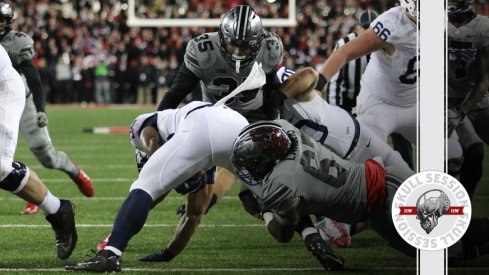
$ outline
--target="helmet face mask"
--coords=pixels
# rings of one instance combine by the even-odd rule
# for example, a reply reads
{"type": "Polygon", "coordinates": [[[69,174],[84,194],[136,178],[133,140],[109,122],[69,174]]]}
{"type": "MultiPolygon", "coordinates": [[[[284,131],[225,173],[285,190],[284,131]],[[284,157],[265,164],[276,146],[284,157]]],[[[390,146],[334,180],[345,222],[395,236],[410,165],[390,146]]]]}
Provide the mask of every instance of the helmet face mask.
{"type": "Polygon", "coordinates": [[[2,36],[6,34],[12,30],[12,25],[14,16],[14,12],[10,5],[6,3],[2,2],[0,2],[0,36],[2,36]]]}
{"type": "Polygon", "coordinates": [[[223,18],[219,27],[220,47],[221,52],[231,66],[237,67],[236,68],[237,73],[239,73],[239,69],[251,63],[258,53],[263,37],[263,29],[260,17],[248,6],[240,5],[230,10],[223,18]]]}
{"type": "Polygon", "coordinates": [[[468,21],[474,17],[475,13],[473,9],[473,0],[448,0],[447,11],[448,17],[450,22],[455,23],[463,22],[468,21]]]}
{"type": "Polygon", "coordinates": [[[400,5],[406,9],[408,13],[409,14],[417,19],[419,15],[419,13],[417,7],[417,0],[400,0],[400,5]]]}
{"type": "Polygon", "coordinates": [[[282,128],[277,124],[269,122],[259,122],[250,125],[243,130],[236,140],[234,144],[232,162],[236,169],[238,176],[249,185],[257,185],[267,174],[271,172],[276,164],[286,156],[292,146],[292,141],[282,128]]]}

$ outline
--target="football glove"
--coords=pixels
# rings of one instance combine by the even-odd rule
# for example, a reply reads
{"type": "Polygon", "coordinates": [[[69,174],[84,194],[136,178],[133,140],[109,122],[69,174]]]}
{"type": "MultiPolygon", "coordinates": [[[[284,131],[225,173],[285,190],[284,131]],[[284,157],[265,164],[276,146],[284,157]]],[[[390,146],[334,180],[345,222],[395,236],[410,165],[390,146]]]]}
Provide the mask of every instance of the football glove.
{"type": "Polygon", "coordinates": [[[448,135],[446,136],[450,137],[455,129],[456,129],[458,125],[462,122],[465,117],[465,113],[463,111],[453,108],[448,108],[448,135]]]}
{"type": "Polygon", "coordinates": [[[183,195],[197,192],[201,190],[208,184],[213,184],[214,182],[214,178],[216,170],[215,166],[208,170],[201,176],[196,179],[192,178],[181,184],[176,187],[175,186],[175,191],[178,193],[183,195]]]}
{"type": "Polygon", "coordinates": [[[36,122],[38,127],[40,128],[44,127],[48,125],[48,120],[47,116],[45,112],[37,112],[36,117],[36,122]]]}
{"type": "Polygon", "coordinates": [[[257,197],[248,189],[245,190],[239,193],[239,198],[241,201],[245,210],[251,215],[256,218],[261,219],[263,219],[262,214],[262,208],[263,208],[258,201],[257,197]]]}
{"type": "Polygon", "coordinates": [[[167,249],[169,248],[166,248],[160,252],[150,254],[144,257],[139,259],[140,262],[168,262],[172,260],[175,256],[167,249]]]}
{"type": "Polygon", "coordinates": [[[135,151],[135,156],[137,168],[138,173],[140,173],[141,170],[148,160],[149,159],[146,153],[137,149],[135,151]]]}

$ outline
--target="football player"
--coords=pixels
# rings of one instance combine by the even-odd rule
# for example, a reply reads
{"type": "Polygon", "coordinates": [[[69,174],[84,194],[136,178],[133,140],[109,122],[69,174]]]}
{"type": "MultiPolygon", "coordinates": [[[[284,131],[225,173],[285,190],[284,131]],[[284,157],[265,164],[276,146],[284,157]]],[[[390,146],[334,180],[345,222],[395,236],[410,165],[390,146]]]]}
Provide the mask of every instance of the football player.
{"type": "MultiPolygon", "coordinates": [[[[284,103],[283,117],[312,138],[326,146],[344,159],[362,163],[369,159],[378,158],[387,166],[394,166],[404,171],[405,174],[414,174],[398,152],[393,150],[385,141],[381,140],[365,125],[359,123],[357,119],[342,108],[328,104],[318,93],[314,88],[319,75],[311,68],[305,68],[296,73],[283,67],[277,73],[278,79],[284,83],[278,88],[287,98],[284,103]],[[297,87],[291,89],[293,85],[297,87]],[[298,87],[306,87],[301,89],[298,87]]],[[[351,244],[350,233],[350,225],[339,223],[324,217],[318,224],[321,234],[327,236],[339,247],[347,247],[351,244]],[[343,235],[332,234],[339,230],[343,235]]],[[[353,227],[353,233],[360,231],[366,225],[362,223],[353,227]]]]}
{"type": "Polygon", "coordinates": [[[217,165],[231,170],[229,161],[232,153],[233,143],[240,130],[248,124],[247,120],[237,112],[225,106],[217,107],[207,102],[193,101],[180,109],[164,111],[140,116],[132,123],[130,136],[132,144],[138,149],[148,153],[149,157],[141,170],[138,178],[131,186],[129,195],[119,210],[105,248],[97,255],[83,262],[66,266],[67,270],[109,272],[121,272],[121,256],[129,241],[142,228],[153,205],[159,202],[173,189],[182,194],[188,194],[187,211],[182,217],[178,225],[173,239],[161,253],[155,253],[141,259],[143,261],[170,261],[184,249],[202,218],[209,204],[212,194],[212,185],[214,178],[213,167],[217,165]]]}
{"type": "MultiPolygon", "coordinates": [[[[482,175],[483,144],[478,136],[474,126],[487,142],[489,138],[487,132],[487,121],[481,120],[487,112],[487,101],[483,96],[489,88],[489,18],[478,15],[474,12],[472,0],[449,0],[447,10],[449,22],[448,27],[448,125],[449,136],[455,130],[463,150],[463,161],[460,171],[460,181],[471,195],[482,175]]],[[[453,145],[448,151],[454,150],[453,145]]]]}
{"type": "MultiPolygon", "coordinates": [[[[169,90],[158,106],[158,111],[170,108],[176,108],[191,91],[199,86],[202,91],[203,101],[214,103],[226,96],[242,83],[248,76],[254,62],[261,63],[267,78],[266,84],[262,87],[246,91],[226,102],[227,106],[241,113],[250,121],[277,118],[278,112],[273,93],[276,84],[275,75],[283,56],[283,47],[281,39],[274,33],[264,30],[259,16],[249,5],[238,5],[226,13],[223,17],[217,32],[205,33],[189,41],[185,53],[184,60],[169,90]]],[[[211,205],[228,192],[236,179],[232,173],[220,168],[217,173],[214,194],[211,205]]]]}
{"type": "MultiPolygon", "coordinates": [[[[50,223],[55,233],[57,254],[60,259],[65,259],[69,257],[76,246],[77,240],[77,236],[74,217],[74,207],[70,201],[66,200],[61,200],[53,195],[42,182],[34,171],[21,162],[13,160],[17,143],[19,125],[22,113],[25,103],[26,90],[20,75],[13,67],[8,54],[2,46],[0,46],[0,89],[0,144],[3,144],[0,148],[0,188],[13,194],[29,202],[38,206],[42,209],[46,216],[46,220],[50,223]]],[[[0,8],[5,7],[0,4],[0,8]]]]}
{"type": "Polygon", "coordinates": [[[392,8],[383,13],[372,22],[369,28],[355,39],[341,47],[328,58],[321,69],[317,88],[322,91],[327,83],[348,61],[356,59],[367,54],[371,54],[371,58],[361,79],[361,90],[357,100],[357,104],[353,112],[357,114],[358,120],[369,128],[385,142],[391,133],[399,133],[412,143],[416,143],[416,91],[418,54],[417,49],[417,0],[400,0],[401,6],[392,8]]]}
{"type": "MultiPolygon", "coordinates": [[[[26,82],[27,94],[25,107],[20,124],[20,130],[25,137],[29,147],[35,156],[41,163],[45,167],[49,169],[58,169],[66,173],[73,181],[77,186],[81,193],[88,197],[94,196],[94,189],[91,181],[84,171],[71,161],[65,152],[58,151],[54,148],[47,128],[48,120],[45,110],[45,96],[39,72],[33,62],[34,53],[33,41],[27,34],[11,30],[14,17],[14,12],[11,6],[5,2],[0,2],[0,44],[5,48],[9,55],[15,69],[24,77],[26,82]]],[[[33,214],[39,211],[38,206],[28,203],[25,210],[20,213],[24,214],[33,214]]]]}
{"type": "MultiPolygon", "coordinates": [[[[393,166],[384,167],[375,160],[368,160],[360,164],[345,160],[286,121],[282,120],[251,123],[243,129],[234,143],[232,161],[236,173],[244,184],[261,200],[265,212],[263,216],[270,234],[280,242],[289,242],[293,235],[295,226],[303,215],[324,215],[339,221],[353,224],[367,218],[372,228],[388,241],[389,245],[401,252],[412,257],[416,256],[416,249],[404,241],[397,232],[393,223],[391,210],[395,193],[402,182],[410,176],[393,166]]],[[[489,245],[489,219],[472,219],[466,234],[462,238],[464,252],[475,251],[479,248],[489,245]]],[[[329,261],[325,262],[325,267],[332,269],[341,269],[344,265],[344,260],[331,249],[328,251],[329,261]]]]}

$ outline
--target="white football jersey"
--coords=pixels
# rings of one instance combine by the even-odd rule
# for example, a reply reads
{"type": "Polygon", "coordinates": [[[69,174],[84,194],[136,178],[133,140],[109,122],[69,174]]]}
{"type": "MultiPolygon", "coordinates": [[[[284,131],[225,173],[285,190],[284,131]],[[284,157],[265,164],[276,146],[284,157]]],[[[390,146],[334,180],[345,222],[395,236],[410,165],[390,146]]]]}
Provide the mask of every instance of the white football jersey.
{"type": "Polygon", "coordinates": [[[233,144],[240,131],[248,124],[247,120],[239,113],[225,106],[216,107],[207,102],[195,101],[179,109],[146,114],[138,117],[132,125],[130,134],[133,145],[138,146],[138,141],[135,137],[139,135],[140,129],[147,123],[153,126],[157,124],[158,133],[165,142],[149,159],[142,169],[138,179],[132,184],[131,189],[143,189],[155,199],[159,198],[162,194],[184,182],[201,170],[207,170],[214,166],[224,167],[232,172],[230,161],[233,151],[233,144]]]}
{"type": "Polygon", "coordinates": [[[362,89],[366,89],[371,93],[383,99],[386,103],[396,106],[410,106],[416,103],[417,61],[417,24],[407,17],[405,8],[399,6],[391,9],[381,14],[377,19],[372,22],[370,26],[377,34],[381,38],[386,42],[395,46],[395,53],[389,56],[384,50],[379,50],[372,53],[370,61],[362,77],[361,83],[362,89]]]}
{"type": "MultiPolygon", "coordinates": [[[[300,130],[326,146],[341,157],[345,157],[350,150],[351,145],[355,137],[356,128],[352,116],[347,112],[339,107],[331,105],[322,99],[318,94],[312,101],[306,102],[299,102],[289,97],[284,103],[285,107],[283,117],[300,130]]],[[[282,66],[277,72],[278,79],[281,83],[287,79],[294,71],[289,70],[282,66]]]]}
{"type": "MultiPolygon", "coordinates": [[[[229,61],[221,54],[219,34],[216,32],[204,34],[193,39],[187,45],[184,61],[188,69],[194,73],[200,80],[204,101],[215,103],[231,92],[243,82],[250,73],[254,61],[261,63],[264,71],[267,74],[275,70],[282,60],[283,52],[283,46],[280,38],[274,33],[265,31],[263,40],[257,56],[246,66],[241,68],[239,72],[236,72],[235,67],[230,65],[229,61]]],[[[249,111],[258,109],[263,103],[262,88],[242,92],[226,102],[227,106],[241,113],[245,113],[249,111]]]]}
{"type": "Polygon", "coordinates": [[[0,46],[0,74],[2,74],[2,75],[12,68],[12,63],[7,52],[3,46],[0,46]]]}
{"type": "Polygon", "coordinates": [[[211,105],[210,103],[198,101],[193,101],[188,104],[178,109],[171,109],[150,113],[142,114],[135,118],[130,127],[130,142],[136,149],[141,150],[143,149],[140,138],[140,133],[142,129],[142,126],[148,123],[152,124],[157,127],[158,133],[163,143],[167,142],[175,133],[178,130],[180,123],[185,117],[189,111],[211,105]],[[154,120],[151,122],[148,120],[154,120]]]}

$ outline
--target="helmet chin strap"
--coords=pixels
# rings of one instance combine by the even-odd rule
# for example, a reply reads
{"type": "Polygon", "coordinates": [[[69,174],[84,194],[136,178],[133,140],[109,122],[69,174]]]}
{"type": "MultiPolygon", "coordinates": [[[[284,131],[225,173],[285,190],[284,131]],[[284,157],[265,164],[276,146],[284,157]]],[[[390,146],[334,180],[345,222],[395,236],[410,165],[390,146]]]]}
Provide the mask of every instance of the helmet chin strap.
{"type": "Polygon", "coordinates": [[[235,62],[235,66],[236,72],[238,75],[240,72],[240,60],[236,60],[235,62]]]}

